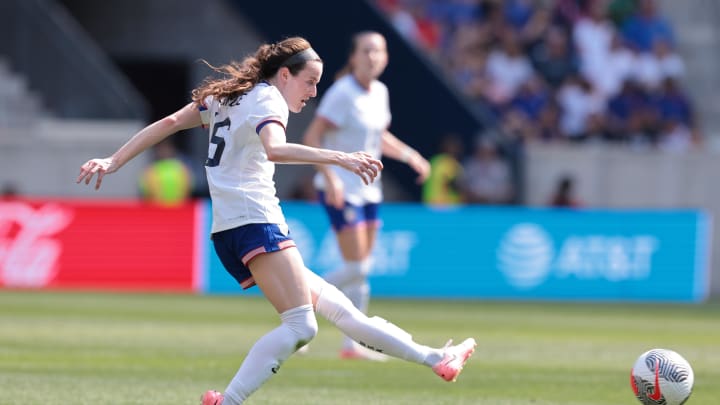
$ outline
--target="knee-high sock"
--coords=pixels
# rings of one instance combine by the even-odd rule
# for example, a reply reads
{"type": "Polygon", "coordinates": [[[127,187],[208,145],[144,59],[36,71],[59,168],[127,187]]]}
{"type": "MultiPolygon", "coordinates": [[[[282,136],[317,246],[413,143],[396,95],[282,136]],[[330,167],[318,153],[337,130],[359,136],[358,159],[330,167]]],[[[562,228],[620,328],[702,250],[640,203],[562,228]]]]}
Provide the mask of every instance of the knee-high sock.
{"type": "Polygon", "coordinates": [[[325,284],[316,286],[320,292],[316,304],[316,312],[332,323],[348,336],[365,347],[391,356],[413,362],[432,366],[442,359],[442,349],[436,349],[413,342],[411,335],[390,322],[378,317],[369,318],[355,307],[339,290],[321,279],[311,281],[325,284]]]}
{"type": "Polygon", "coordinates": [[[226,389],[223,405],[236,405],[241,404],[269,378],[278,371],[282,363],[301,346],[307,343],[316,335],[318,328],[312,305],[304,305],[283,312],[280,316],[282,321],[281,325],[260,338],[252,347],[238,371],[226,389]]]}
{"type": "MultiPolygon", "coordinates": [[[[367,280],[363,278],[357,279],[345,285],[341,290],[358,310],[360,310],[364,315],[368,313],[370,286],[367,280]]],[[[346,350],[350,350],[355,347],[356,343],[353,339],[346,335],[344,336],[342,347],[346,350]]]]}
{"type": "Polygon", "coordinates": [[[370,270],[371,262],[369,258],[361,261],[345,261],[342,267],[327,273],[324,276],[326,281],[342,290],[350,283],[354,282],[359,279],[366,280],[370,270]]]}

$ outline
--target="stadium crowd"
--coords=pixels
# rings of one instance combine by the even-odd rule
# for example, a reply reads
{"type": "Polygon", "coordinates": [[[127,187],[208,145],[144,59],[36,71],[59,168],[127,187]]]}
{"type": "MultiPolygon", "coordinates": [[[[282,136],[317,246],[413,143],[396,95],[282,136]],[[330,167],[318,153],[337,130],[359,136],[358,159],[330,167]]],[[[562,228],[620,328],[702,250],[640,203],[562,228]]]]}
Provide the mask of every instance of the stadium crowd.
{"type": "Polygon", "coordinates": [[[702,140],[691,103],[683,85],[686,65],[677,51],[673,27],[663,15],[656,0],[375,0],[398,31],[412,43],[426,52],[468,98],[471,104],[485,115],[494,128],[493,133],[502,137],[553,142],[612,142],[639,149],[655,149],[680,152],[699,146],[702,140]]]}

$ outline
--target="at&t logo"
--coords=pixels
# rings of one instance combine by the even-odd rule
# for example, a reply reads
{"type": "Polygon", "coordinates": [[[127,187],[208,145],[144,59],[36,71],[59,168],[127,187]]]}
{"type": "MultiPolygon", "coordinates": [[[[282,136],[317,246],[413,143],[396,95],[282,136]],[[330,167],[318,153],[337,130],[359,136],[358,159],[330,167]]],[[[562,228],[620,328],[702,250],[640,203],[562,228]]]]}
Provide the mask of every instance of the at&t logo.
{"type": "Polygon", "coordinates": [[[523,223],[517,225],[510,229],[501,241],[497,252],[498,266],[511,284],[519,288],[532,288],[542,283],[549,273],[554,254],[552,241],[549,235],[540,227],[534,224],[523,223]]]}
{"type": "Polygon", "coordinates": [[[579,280],[606,280],[612,282],[646,279],[650,276],[654,254],[659,250],[660,241],[653,235],[639,234],[626,236],[597,234],[577,235],[569,235],[559,241],[559,249],[555,250],[555,241],[541,226],[529,223],[522,223],[512,227],[501,239],[497,252],[497,261],[498,267],[510,284],[517,288],[528,289],[540,285],[550,277],[557,279],[573,278],[579,280]]]}

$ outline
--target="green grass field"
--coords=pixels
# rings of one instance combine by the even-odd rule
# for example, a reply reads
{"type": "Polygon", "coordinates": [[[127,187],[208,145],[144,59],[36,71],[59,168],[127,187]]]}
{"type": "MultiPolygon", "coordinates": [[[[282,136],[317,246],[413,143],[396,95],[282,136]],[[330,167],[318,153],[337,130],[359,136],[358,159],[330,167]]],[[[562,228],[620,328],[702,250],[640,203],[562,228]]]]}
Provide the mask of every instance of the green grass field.
{"type": "MultiPolygon", "coordinates": [[[[331,405],[358,404],[608,405],[639,404],[629,388],[629,370],[638,355],[649,348],[664,347],[676,350],[688,359],[695,369],[695,390],[688,405],[720,403],[720,307],[715,303],[700,306],[686,305],[469,302],[374,300],[371,311],[408,329],[419,342],[441,347],[450,336],[459,339],[474,335],[480,345],[456,384],[444,383],[426,367],[395,360],[384,363],[338,360],[339,332],[322,319],[319,333],[306,356],[294,356],[285,363],[281,371],[254,395],[249,404],[331,405]]],[[[208,389],[224,390],[253,341],[278,323],[271,306],[260,298],[177,295],[0,291],[0,404],[80,405],[85,404],[198,404],[201,393],[208,389]]]]}

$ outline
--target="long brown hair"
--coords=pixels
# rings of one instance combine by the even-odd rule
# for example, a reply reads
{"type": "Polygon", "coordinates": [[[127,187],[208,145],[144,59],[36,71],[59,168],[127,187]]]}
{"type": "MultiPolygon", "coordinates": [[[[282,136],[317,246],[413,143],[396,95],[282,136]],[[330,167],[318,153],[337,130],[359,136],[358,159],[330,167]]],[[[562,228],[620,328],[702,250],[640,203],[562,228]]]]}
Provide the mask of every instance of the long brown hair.
{"type": "Polygon", "coordinates": [[[212,96],[216,99],[224,99],[233,98],[248,92],[260,81],[272,78],[282,66],[287,67],[293,76],[304,68],[307,60],[302,60],[291,65],[285,64],[290,57],[311,47],[310,43],[302,37],[291,37],[276,43],[260,45],[254,54],[245,58],[239,63],[234,61],[222,66],[216,67],[203,60],[206,65],[216,72],[222,74],[224,78],[208,77],[197,87],[192,92],[192,101],[201,105],[206,97],[212,96]]]}

